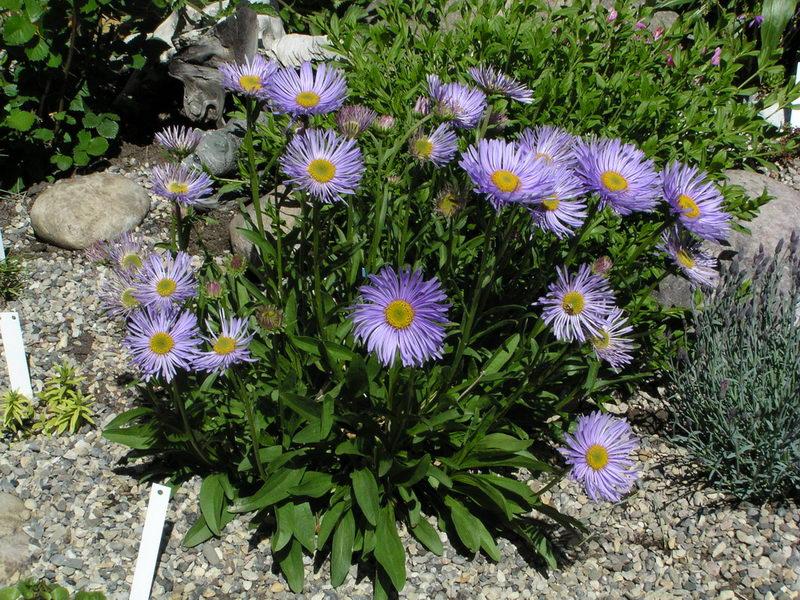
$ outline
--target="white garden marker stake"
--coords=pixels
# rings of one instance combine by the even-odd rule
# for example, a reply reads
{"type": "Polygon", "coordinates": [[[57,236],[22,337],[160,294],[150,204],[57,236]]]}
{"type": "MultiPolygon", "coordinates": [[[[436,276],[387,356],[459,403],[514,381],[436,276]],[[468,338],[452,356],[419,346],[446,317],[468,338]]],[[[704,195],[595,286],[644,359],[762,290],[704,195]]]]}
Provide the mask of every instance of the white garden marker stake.
{"type": "Polygon", "coordinates": [[[149,600],[156,565],[171,491],[169,487],[157,484],[153,484],[151,491],[142,534],[129,600],[149,600]]]}
{"type": "MultiPolygon", "coordinates": [[[[794,108],[796,109],[791,110],[790,121],[790,125],[795,128],[800,127],[800,109],[794,108]]],[[[797,64],[795,82],[798,83],[800,82],[800,63],[797,64]]],[[[793,104],[800,103],[800,98],[793,100],[793,104]]]]}
{"type": "Polygon", "coordinates": [[[19,316],[16,312],[1,312],[0,317],[0,334],[9,375],[9,385],[10,389],[18,392],[31,399],[33,398],[33,394],[25,352],[19,316]]]}
{"type": "Polygon", "coordinates": [[[4,248],[2,235],[2,231],[0,231],[0,261],[4,261],[6,257],[4,248]]]}

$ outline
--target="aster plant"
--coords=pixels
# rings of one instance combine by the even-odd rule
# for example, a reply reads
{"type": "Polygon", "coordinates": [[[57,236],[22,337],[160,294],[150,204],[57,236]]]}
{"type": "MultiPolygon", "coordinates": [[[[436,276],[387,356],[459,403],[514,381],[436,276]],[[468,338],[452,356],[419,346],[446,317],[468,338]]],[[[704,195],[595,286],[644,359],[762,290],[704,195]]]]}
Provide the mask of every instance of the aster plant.
{"type": "Polygon", "coordinates": [[[555,552],[541,519],[578,531],[582,525],[543,501],[542,492],[569,475],[594,500],[618,501],[631,491],[636,477],[635,439],[626,421],[604,414],[603,406],[664,365],[664,356],[652,354],[667,314],[650,293],[672,268],[663,251],[680,262],[682,250],[696,263],[685,275],[696,278],[702,266],[696,236],[719,234],[726,205],[692,167],[664,167],[630,139],[581,136],[580,125],[539,122],[531,81],[492,66],[448,74],[450,82],[416,71],[414,84],[374,90],[348,71],[367,68],[352,52],[342,68],[323,63],[278,69],[267,82],[268,111],[257,97],[239,92],[234,103],[247,122],[239,179],[224,183],[252,199],[255,218],[242,203],[243,235],[254,248],[247,261],[208,255],[194,271],[182,253],[150,256],[135,277],[136,308],[130,313],[126,346],[142,376],[143,405],[116,418],[104,435],[167,461],[175,479],[201,473],[200,515],[183,540],[191,547],[219,534],[237,514],[250,514],[254,526],[270,534],[273,556],[293,592],[304,589],[304,555],[329,555],[331,583],[340,586],[354,562],[369,570],[378,598],[404,589],[407,559],[399,532],[403,528],[430,552],[442,553],[441,531],[469,552],[499,559],[498,535],[516,540],[555,567],[555,552]],[[693,212],[681,207],[689,197],[708,218],[705,229],[689,230],[693,212]],[[472,77],[484,90],[462,83],[472,77]]]}

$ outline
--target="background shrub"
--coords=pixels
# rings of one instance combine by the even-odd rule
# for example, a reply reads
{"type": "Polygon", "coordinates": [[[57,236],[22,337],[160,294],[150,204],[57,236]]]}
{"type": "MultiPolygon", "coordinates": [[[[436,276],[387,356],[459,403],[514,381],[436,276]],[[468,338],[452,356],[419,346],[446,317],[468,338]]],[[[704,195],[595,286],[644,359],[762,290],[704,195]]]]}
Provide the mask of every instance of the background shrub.
{"type": "Polygon", "coordinates": [[[723,275],[721,286],[694,314],[692,326],[692,343],[683,357],[676,361],[670,375],[671,382],[670,401],[673,409],[676,441],[687,448],[706,469],[714,484],[742,499],[774,498],[796,493],[800,488],[800,331],[797,321],[797,304],[800,297],[800,256],[797,237],[793,237],[788,249],[769,255],[762,252],[746,265],[733,264],[723,275]]]}

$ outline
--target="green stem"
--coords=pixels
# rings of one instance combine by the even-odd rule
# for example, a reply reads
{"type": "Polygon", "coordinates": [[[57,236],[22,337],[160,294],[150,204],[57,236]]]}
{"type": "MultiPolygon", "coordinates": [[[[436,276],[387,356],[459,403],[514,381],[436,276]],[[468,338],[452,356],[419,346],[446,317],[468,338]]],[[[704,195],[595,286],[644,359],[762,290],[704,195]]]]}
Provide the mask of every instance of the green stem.
{"type": "Polygon", "coordinates": [[[189,422],[188,415],[179,388],[178,377],[174,378],[170,387],[173,395],[173,399],[180,414],[184,430],[189,439],[190,444],[198,458],[204,463],[209,466],[213,466],[211,461],[201,447],[189,422]]]}
{"type": "Polygon", "coordinates": [[[385,185],[383,193],[376,208],[375,226],[369,252],[367,264],[367,269],[374,270],[374,262],[379,248],[381,236],[383,231],[388,205],[389,188],[385,185]]]}
{"type": "Polygon", "coordinates": [[[240,395],[244,405],[249,427],[253,453],[256,467],[261,478],[265,481],[267,480],[267,475],[260,457],[260,446],[258,440],[258,432],[255,419],[255,399],[252,395],[248,394],[238,375],[234,375],[237,381],[240,395]]]}
{"type": "Polygon", "coordinates": [[[596,224],[596,218],[602,218],[599,209],[599,203],[593,203],[590,208],[587,217],[577,235],[573,238],[571,247],[566,257],[562,263],[565,267],[570,265],[576,254],[583,242],[588,232],[592,230],[596,224]]]}
{"type": "Polygon", "coordinates": [[[257,168],[253,136],[259,112],[257,100],[251,99],[248,102],[246,111],[247,121],[247,129],[244,142],[248,158],[251,195],[254,208],[256,215],[256,221],[258,232],[263,236],[264,232],[263,217],[261,210],[259,177],[257,168]]]}
{"type": "Polygon", "coordinates": [[[320,207],[318,202],[314,202],[313,207],[312,225],[313,247],[313,255],[312,259],[314,272],[314,297],[315,311],[319,335],[322,337],[324,328],[324,319],[322,299],[322,291],[320,267],[319,242],[319,219],[320,207]]]}

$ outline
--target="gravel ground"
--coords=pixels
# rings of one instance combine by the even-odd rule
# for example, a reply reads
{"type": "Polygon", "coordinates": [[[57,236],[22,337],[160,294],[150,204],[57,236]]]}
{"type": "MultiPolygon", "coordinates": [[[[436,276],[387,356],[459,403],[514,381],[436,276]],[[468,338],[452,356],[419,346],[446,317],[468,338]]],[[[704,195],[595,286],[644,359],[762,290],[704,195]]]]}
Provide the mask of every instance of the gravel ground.
{"type": "MultiPolygon", "coordinates": [[[[563,568],[543,575],[527,562],[510,542],[499,540],[503,560],[494,565],[482,556],[464,557],[447,544],[444,557],[435,557],[408,538],[408,583],[401,597],[410,599],[621,598],[800,598],[800,513],[795,505],[771,506],[736,505],[723,496],[692,481],[694,470],[683,452],[658,435],[666,415],[656,400],[644,394],[616,410],[630,418],[642,439],[638,456],[644,474],[638,490],[622,503],[594,505],[573,485],[565,480],[543,499],[587,524],[590,532],[585,539],[569,540],[563,568]]],[[[34,555],[30,575],[54,580],[69,588],[87,587],[105,592],[111,600],[128,598],[149,488],[139,484],[132,470],[119,466],[126,449],[103,440],[98,430],[86,427],[76,435],[53,438],[39,436],[19,441],[0,440],[0,492],[10,492],[22,499],[31,516],[24,528],[34,555]]],[[[95,294],[98,272],[82,255],[48,247],[32,239],[27,212],[31,200],[18,196],[11,222],[0,224],[10,249],[25,256],[30,288],[3,310],[17,310],[21,316],[34,386],[38,391],[52,366],[68,356],[80,364],[96,397],[97,421],[101,426],[129,404],[125,389],[130,373],[119,345],[121,327],[99,316],[95,294]]],[[[192,549],[181,548],[180,541],[197,514],[198,480],[180,488],[171,501],[163,551],[151,597],[159,599],[336,598],[371,599],[371,584],[353,570],[343,586],[334,591],[329,585],[327,564],[313,572],[308,558],[306,592],[294,596],[274,569],[266,540],[251,550],[251,533],[244,518],[229,525],[223,537],[192,549]]],[[[149,242],[161,240],[170,207],[158,200],[139,232],[149,242]]],[[[128,158],[127,163],[110,168],[144,183],[145,167],[128,158]]],[[[800,162],[780,175],[800,190],[800,162]]],[[[8,383],[0,377],[0,390],[8,383]]]]}

